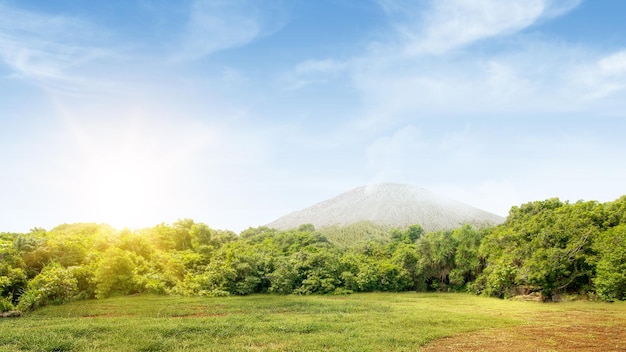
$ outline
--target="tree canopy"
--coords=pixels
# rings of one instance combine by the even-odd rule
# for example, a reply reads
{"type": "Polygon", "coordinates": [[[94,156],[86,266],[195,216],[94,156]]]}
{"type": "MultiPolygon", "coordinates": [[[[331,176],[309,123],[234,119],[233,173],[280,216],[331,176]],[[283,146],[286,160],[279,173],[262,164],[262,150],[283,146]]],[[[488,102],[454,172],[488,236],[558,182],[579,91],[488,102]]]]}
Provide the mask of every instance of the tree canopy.
{"type": "Polygon", "coordinates": [[[612,202],[563,202],[556,198],[528,203],[511,209],[507,220],[499,226],[479,230],[466,225],[450,230],[427,233],[417,224],[404,229],[387,229],[384,237],[380,229],[365,222],[346,229],[332,228],[333,241],[308,223],[289,231],[280,231],[265,227],[249,228],[238,235],[230,231],[218,230],[189,219],[138,230],[116,230],[105,224],[78,223],[60,225],[48,231],[37,227],[28,233],[0,233],[0,310],[29,310],[48,304],[57,304],[77,299],[101,298],[138,293],[221,296],[260,293],[291,294],[339,294],[374,291],[464,291],[499,297],[507,297],[534,292],[544,298],[557,300],[566,294],[584,295],[603,300],[626,300],[626,196],[612,202]]]}

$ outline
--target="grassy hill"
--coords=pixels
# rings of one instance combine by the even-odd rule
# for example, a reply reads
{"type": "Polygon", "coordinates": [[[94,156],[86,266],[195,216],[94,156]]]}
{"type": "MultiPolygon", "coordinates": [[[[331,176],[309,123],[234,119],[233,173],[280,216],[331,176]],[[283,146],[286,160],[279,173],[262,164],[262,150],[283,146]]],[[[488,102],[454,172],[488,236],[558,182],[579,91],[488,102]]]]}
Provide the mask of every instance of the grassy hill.
{"type": "Polygon", "coordinates": [[[382,225],[376,224],[370,221],[360,221],[356,223],[344,226],[336,225],[322,228],[317,230],[331,242],[342,247],[349,247],[359,243],[374,241],[388,241],[390,238],[390,232],[393,227],[386,225],[382,225]]]}

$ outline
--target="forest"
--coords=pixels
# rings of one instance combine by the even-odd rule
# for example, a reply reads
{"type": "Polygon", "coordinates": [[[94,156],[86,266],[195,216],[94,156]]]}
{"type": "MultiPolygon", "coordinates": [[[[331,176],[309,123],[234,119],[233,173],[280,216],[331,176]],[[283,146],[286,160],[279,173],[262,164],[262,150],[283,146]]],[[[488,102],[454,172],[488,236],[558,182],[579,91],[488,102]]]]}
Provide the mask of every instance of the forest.
{"type": "Polygon", "coordinates": [[[208,225],[187,219],[138,230],[117,230],[105,224],[80,223],[60,225],[50,230],[35,228],[27,233],[0,233],[0,312],[17,310],[23,312],[47,305],[83,299],[94,299],[143,293],[186,296],[221,296],[260,293],[289,294],[348,294],[353,292],[420,291],[464,292],[506,298],[521,295],[535,295],[545,301],[574,297],[605,301],[626,300],[626,195],[612,202],[580,201],[572,203],[553,198],[512,207],[505,222],[495,227],[479,230],[466,225],[453,230],[426,233],[419,224],[403,229],[386,230],[386,236],[370,236],[375,226],[364,224],[338,231],[356,239],[363,232],[362,240],[347,244],[333,239],[337,231],[325,233],[306,223],[291,231],[280,231],[266,227],[250,228],[238,234],[230,231],[212,229],[208,225]]]}

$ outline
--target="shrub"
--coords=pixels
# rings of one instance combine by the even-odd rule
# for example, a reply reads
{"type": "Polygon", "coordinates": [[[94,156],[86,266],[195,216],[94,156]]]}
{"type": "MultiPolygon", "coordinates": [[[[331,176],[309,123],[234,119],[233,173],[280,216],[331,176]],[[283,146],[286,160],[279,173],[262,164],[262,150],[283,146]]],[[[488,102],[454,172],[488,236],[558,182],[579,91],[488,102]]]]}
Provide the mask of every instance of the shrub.
{"type": "Polygon", "coordinates": [[[0,295],[0,313],[11,311],[15,309],[14,305],[12,303],[12,297],[1,297],[0,295]]]}
{"type": "Polygon", "coordinates": [[[78,290],[77,281],[68,270],[57,263],[51,263],[44,267],[42,271],[29,282],[27,286],[27,290],[21,295],[18,308],[23,311],[34,309],[49,304],[59,304],[64,303],[72,299],[76,294],[78,290]]]}

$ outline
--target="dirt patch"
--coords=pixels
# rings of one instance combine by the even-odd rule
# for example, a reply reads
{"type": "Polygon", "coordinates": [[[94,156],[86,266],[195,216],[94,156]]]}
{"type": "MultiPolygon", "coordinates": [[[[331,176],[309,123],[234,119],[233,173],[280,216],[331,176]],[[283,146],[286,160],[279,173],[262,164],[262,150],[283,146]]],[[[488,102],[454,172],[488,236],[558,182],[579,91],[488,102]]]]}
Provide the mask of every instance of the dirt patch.
{"type": "Polygon", "coordinates": [[[220,317],[227,316],[227,313],[213,313],[197,312],[199,313],[194,313],[175,315],[171,316],[171,318],[192,318],[197,317],[195,318],[204,317],[220,317]]]}
{"type": "Polygon", "coordinates": [[[502,329],[492,329],[459,335],[435,341],[421,350],[424,351],[540,351],[544,352],[551,351],[626,351],[626,322],[622,319],[617,320],[609,314],[600,317],[596,314],[577,312],[571,313],[557,313],[539,314],[531,317],[526,325],[502,329]]]}
{"type": "Polygon", "coordinates": [[[79,318],[93,319],[94,318],[114,318],[125,317],[129,317],[132,315],[126,314],[106,313],[101,313],[97,314],[88,314],[79,316],[79,318]]]}

